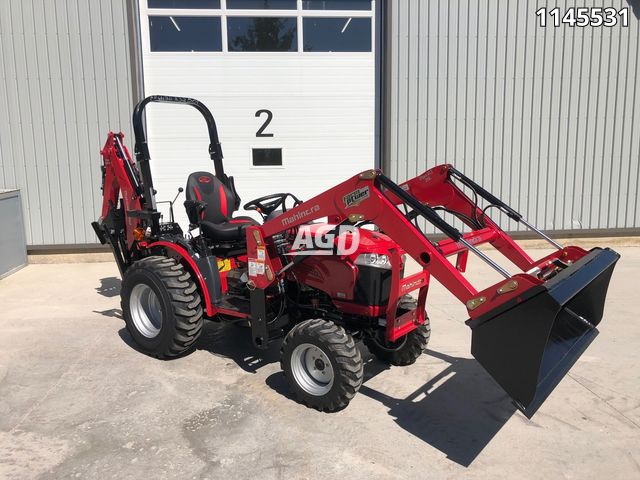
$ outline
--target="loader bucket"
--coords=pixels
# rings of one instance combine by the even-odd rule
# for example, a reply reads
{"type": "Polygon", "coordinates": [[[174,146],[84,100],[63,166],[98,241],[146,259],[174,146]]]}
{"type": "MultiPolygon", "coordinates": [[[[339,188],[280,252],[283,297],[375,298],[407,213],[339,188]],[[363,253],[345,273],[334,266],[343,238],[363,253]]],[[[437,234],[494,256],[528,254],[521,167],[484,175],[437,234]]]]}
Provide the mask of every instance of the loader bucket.
{"type": "Polygon", "coordinates": [[[596,328],[602,317],[607,289],[615,265],[620,255],[609,249],[596,248],[543,284],[524,292],[522,296],[495,309],[480,317],[466,321],[472,329],[472,354],[494,379],[510,396],[521,411],[530,419],[533,415],[589,345],[598,333],[596,328]]]}

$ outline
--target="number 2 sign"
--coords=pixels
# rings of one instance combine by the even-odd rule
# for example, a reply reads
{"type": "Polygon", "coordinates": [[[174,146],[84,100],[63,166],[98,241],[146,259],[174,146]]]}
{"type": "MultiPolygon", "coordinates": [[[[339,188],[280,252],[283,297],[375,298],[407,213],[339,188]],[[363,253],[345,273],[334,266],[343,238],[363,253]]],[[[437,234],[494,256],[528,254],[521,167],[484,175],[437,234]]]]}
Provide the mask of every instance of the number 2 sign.
{"type": "Polygon", "coordinates": [[[260,117],[263,113],[267,115],[266,119],[260,128],[256,131],[256,137],[272,137],[275,135],[272,133],[265,133],[265,130],[268,126],[272,120],[273,114],[270,110],[266,109],[260,109],[255,113],[255,117],[260,117]]]}

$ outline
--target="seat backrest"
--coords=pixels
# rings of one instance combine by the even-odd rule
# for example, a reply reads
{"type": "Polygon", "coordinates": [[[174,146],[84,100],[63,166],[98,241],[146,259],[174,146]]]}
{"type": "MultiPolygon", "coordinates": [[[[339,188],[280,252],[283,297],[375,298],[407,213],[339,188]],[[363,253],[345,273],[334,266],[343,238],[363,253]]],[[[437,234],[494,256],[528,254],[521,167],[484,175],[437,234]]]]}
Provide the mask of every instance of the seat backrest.
{"type": "Polygon", "coordinates": [[[203,220],[215,223],[221,223],[229,220],[238,207],[236,195],[211,173],[201,171],[190,174],[188,178],[186,190],[186,196],[187,200],[195,200],[205,202],[207,206],[203,213],[203,220]]]}

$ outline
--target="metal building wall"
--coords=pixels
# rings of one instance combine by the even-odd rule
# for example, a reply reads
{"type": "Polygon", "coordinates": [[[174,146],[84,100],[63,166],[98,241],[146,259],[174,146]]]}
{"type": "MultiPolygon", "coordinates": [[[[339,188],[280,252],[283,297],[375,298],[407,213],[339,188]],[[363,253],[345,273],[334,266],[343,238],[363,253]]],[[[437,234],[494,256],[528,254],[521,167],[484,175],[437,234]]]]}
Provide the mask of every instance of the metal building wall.
{"type": "MultiPolygon", "coordinates": [[[[549,6],[544,1],[472,0],[387,0],[386,98],[385,168],[395,180],[405,180],[440,162],[451,162],[545,229],[559,230],[640,228],[639,181],[640,135],[640,23],[630,11],[629,27],[539,27],[535,12],[539,7],[598,6],[627,7],[625,0],[609,0],[605,3],[561,0],[549,6]]],[[[503,219],[502,226],[516,231],[518,226],[503,219]]]]}
{"type": "Polygon", "coordinates": [[[97,218],[101,204],[99,184],[101,176],[99,151],[109,129],[129,131],[132,102],[126,0],[0,0],[0,188],[20,188],[22,192],[27,241],[29,245],[72,245],[98,242],[88,222],[97,218]]]}

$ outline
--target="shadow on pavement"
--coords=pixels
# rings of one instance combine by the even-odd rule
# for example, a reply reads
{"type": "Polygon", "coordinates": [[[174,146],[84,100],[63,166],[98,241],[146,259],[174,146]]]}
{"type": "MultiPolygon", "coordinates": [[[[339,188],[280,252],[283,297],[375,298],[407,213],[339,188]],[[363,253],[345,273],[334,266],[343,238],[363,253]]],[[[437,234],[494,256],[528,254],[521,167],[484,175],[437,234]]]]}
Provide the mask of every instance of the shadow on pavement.
{"type": "MultiPolygon", "coordinates": [[[[398,425],[406,431],[447,455],[449,459],[465,467],[470,465],[511,417],[516,410],[512,403],[474,359],[455,357],[431,350],[426,353],[447,363],[447,367],[418,389],[405,398],[396,398],[366,385],[369,380],[390,367],[369,355],[365,348],[361,347],[366,362],[364,383],[359,392],[385,405],[398,425]]],[[[262,367],[279,361],[279,342],[274,343],[266,350],[255,349],[247,328],[231,324],[205,322],[202,333],[194,348],[231,360],[246,372],[255,373],[262,367]]],[[[265,381],[268,386],[286,398],[293,399],[292,393],[281,371],[267,377],[265,381]]],[[[123,341],[135,350],[140,350],[125,327],[118,332],[123,341]]],[[[97,312],[110,316],[105,312],[97,312]]]]}
{"type": "Polygon", "coordinates": [[[107,277],[100,279],[100,286],[96,288],[97,293],[101,295],[109,298],[117,296],[120,294],[121,281],[118,277],[107,277]]]}
{"type": "Polygon", "coordinates": [[[279,361],[279,353],[280,343],[276,342],[263,351],[253,346],[249,327],[238,325],[205,321],[202,333],[196,344],[196,349],[207,351],[214,355],[224,357],[233,361],[246,372],[255,373],[263,366],[279,361]]]}
{"type": "MultiPolygon", "coordinates": [[[[364,383],[360,389],[360,393],[380,402],[387,407],[398,425],[408,432],[444,453],[451,460],[463,466],[469,466],[515,412],[515,408],[507,396],[474,359],[455,357],[431,350],[426,351],[430,355],[445,362],[449,365],[425,384],[405,398],[396,398],[366,385],[367,381],[390,367],[368,354],[365,347],[360,347],[366,362],[364,383]]],[[[278,362],[280,343],[276,342],[266,350],[260,350],[254,347],[247,326],[205,321],[201,335],[194,348],[231,360],[246,372],[255,373],[263,366],[278,362]]],[[[266,384],[285,397],[292,399],[292,393],[282,373],[277,371],[266,379],[266,384]]],[[[101,278],[101,285],[95,290],[108,298],[119,294],[120,280],[115,277],[101,278]]],[[[118,332],[124,342],[135,350],[141,351],[125,327],[118,332]]],[[[118,308],[95,312],[110,317],[122,318],[122,313],[118,308]]]]}
{"type": "Polygon", "coordinates": [[[142,353],[142,352],[138,346],[129,332],[126,327],[119,329],[118,334],[125,344],[126,344],[133,349],[137,351],[142,353]]]}
{"type": "MultiPolygon", "coordinates": [[[[426,353],[449,364],[445,369],[417,390],[405,398],[395,398],[367,386],[366,382],[383,371],[395,368],[387,365],[379,361],[365,351],[363,355],[366,363],[364,381],[359,393],[378,401],[387,407],[398,425],[411,434],[447,455],[449,459],[463,466],[468,467],[516,411],[508,396],[504,394],[477,362],[472,359],[452,357],[429,349],[426,353]]],[[[266,384],[283,396],[290,399],[295,399],[281,371],[268,376],[266,384]]]]}
{"type": "MultiPolygon", "coordinates": [[[[234,362],[241,368],[250,373],[256,373],[261,367],[279,361],[279,345],[272,345],[268,350],[259,350],[254,347],[248,330],[233,325],[204,321],[203,330],[194,347],[177,356],[163,359],[169,361],[187,356],[195,350],[202,350],[221,357],[226,358],[234,362]]],[[[127,329],[122,327],[118,333],[123,342],[136,351],[143,353],[127,329]]]]}
{"type": "Polygon", "coordinates": [[[111,308],[113,309],[109,309],[101,311],[93,310],[93,312],[107,317],[123,319],[122,313],[121,309],[115,308],[111,308]]]}
{"type": "MultiPolygon", "coordinates": [[[[515,412],[516,408],[482,368],[474,359],[454,357],[427,349],[427,354],[444,361],[450,365],[417,390],[405,398],[394,398],[363,384],[359,392],[380,402],[389,408],[389,414],[395,418],[396,423],[408,432],[444,453],[451,460],[465,467],[469,466],[515,412]]],[[[365,376],[365,382],[388,367],[373,359],[365,368],[371,373],[365,376]]]]}
{"type": "MultiPolygon", "coordinates": [[[[128,345],[129,347],[143,355],[147,355],[138,345],[135,341],[126,327],[119,329],[118,334],[124,343],[128,345]]],[[[194,351],[191,349],[179,355],[172,357],[167,357],[161,359],[164,361],[170,361],[178,359],[183,357],[194,351]]]]}

